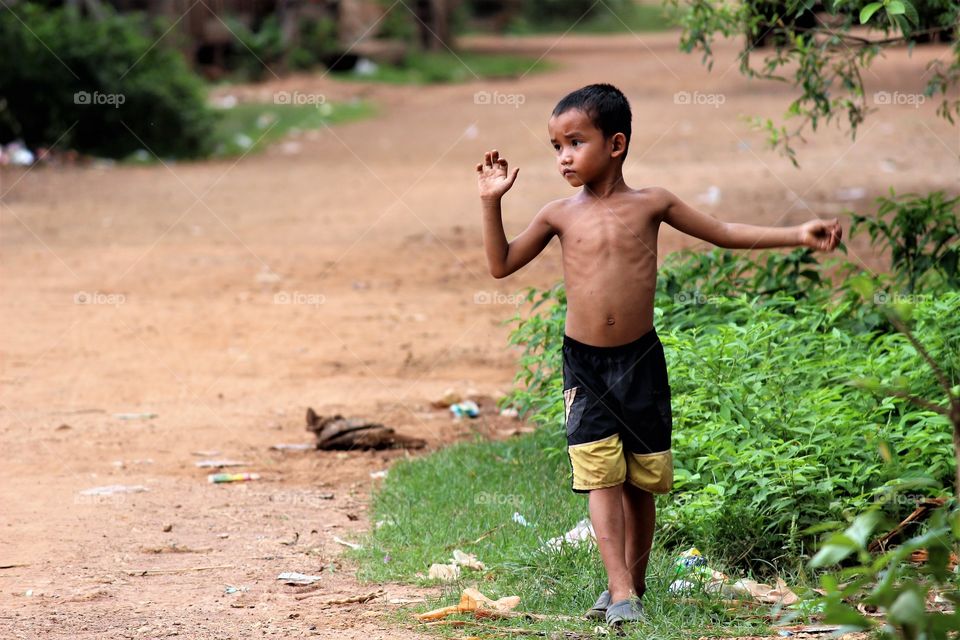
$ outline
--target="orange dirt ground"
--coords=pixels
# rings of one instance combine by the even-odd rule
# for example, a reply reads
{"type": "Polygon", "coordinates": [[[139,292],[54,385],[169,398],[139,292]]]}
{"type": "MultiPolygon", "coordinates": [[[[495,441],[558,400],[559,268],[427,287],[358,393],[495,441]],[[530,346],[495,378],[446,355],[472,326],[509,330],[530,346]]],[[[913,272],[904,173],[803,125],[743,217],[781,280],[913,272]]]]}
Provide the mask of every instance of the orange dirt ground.
{"type": "MultiPolygon", "coordinates": [[[[298,152],[280,145],[239,160],[152,166],[5,168],[0,172],[0,449],[0,565],[25,565],[0,570],[0,636],[7,638],[238,638],[261,637],[415,638],[423,632],[386,621],[391,598],[414,598],[436,592],[388,583],[385,597],[364,605],[319,606],[320,600],[366,592],[379,585],[358,585],[334,536],[353,541],[369,527],[370,472],[386,468],[404,452],[275,452],[271,444],[310,441],[304,426],[305,408],[371,418],[428,441],[428,452],[478,431],[500,438],[514,425],[502,417],[459,424],[429,405],[449,388],[493,398],[510,389],[517,353],[505,346],[514,293],[523,286],[551,284],[561,276],[557,242],[522,272],[498,282],[485,272],[474,167],[486,149],[496,148],[522,171],[505,203],[507,234],[517,234],[544,202],[572,193],[557,173],[545,131],[548,114],[563,93],[590,82],[611,81],[633,100],[634,134],[625,173],[631,187],[659,184],[724,220],[784,225],[869,207],[892,184],[898,191],[957,190],[958,131],[934,115],[934,105],[880,107],[853,142],[829,125],[800,148],[801,171],[765,148],[763,135],[751,132],[742,115],[781,117],[791,96],[784,85],[742,79],[735,66],[736,43],[719,44],[714,73],[677,49],[677,34],[597,37],[472,38],[468,46],[546,56],[560,68],[520,79],[434,87],[370,86],[303,74],[257,86],[220,89],[246,100],[268,99],[277,90],[322,92],[331,100],[361,95],[381,105],[379,117],[300,136],[298,152]],[[193,451],[246,461],[263,479],[247,484],[209,485],[193,451]],[[320,597],[295,600],[298,590],[274,579],[284,571],[323,572],[320,597]],[[97,499],[79,494],[86,488],[112,484],[144,485],[148,492],[97,499]],[[677,105],[678,91],[724,94],[723,105],[677,105]],[[477,104],[477,91],[522,95],[522,104],[477,104]],[[698,199],[712,186],[720,187],[721,201],[711,206],[698,199]],[[121,412],[155,412],[154,420],[117,420],[121,412]],[[126,571],[200,568],[214,568],[139,576],[126,571]],[[844,201],[841,189],[864,188],[864,196],[844,201]],[[193,553],[154,553],[173,544],[193,553]],[[226,595],[227,584],[249,590],[226,595]]],[[[889,53],[866,77],[869,91],[920,91],[923,63],[948,52],[936,47],[889,53]]],[[[704,244],[665,228],[660,253],[704,244]]],[[[850,253],[873,269],[883,264],[861,241],[850,253]]]]}

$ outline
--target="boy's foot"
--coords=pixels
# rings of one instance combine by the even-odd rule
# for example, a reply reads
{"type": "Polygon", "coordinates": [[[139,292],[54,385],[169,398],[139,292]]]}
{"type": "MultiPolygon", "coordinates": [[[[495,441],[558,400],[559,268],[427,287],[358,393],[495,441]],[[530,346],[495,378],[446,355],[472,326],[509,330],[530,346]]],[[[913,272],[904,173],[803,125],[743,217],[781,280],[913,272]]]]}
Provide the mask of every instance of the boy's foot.
{"type": "Polygon", "coordinates": [[[604,590],[600,595],[593,607],[586,612],[585,618],[590,619],[604,619],[611,600],[610,593],[608,590],[604,590]]]}
{"type": "Polygon", "coordinates": [[[642,621],[646,619],[640,598],[632,597],[610,604],[606,610],[605,617],[607,624],[613,626],[622,624],[626,622],[631,622],[642,621]]]}

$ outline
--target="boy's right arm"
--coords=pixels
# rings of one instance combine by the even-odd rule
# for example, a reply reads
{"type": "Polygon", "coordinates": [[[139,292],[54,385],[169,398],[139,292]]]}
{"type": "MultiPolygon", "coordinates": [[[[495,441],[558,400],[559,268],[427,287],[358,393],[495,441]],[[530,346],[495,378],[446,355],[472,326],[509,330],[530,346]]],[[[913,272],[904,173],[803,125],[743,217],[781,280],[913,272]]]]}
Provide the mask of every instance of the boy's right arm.
{"type": "Polygon", "coordinates": [[[498,152],[494,150],[485,154],[484,161],[477,165],[478,181],[483,213],[483,237],[489,269],[492,276],[499,279],[508,276],[526,265],[546,247],[555,232],[548,220],[549,205],[543,208],[533,219],[527,228],[511,242],[507,242],[502,223],[501,198],[512,186],[520,169],[516,168],[509,174],[507,160],[500,158],[498,152]]]}

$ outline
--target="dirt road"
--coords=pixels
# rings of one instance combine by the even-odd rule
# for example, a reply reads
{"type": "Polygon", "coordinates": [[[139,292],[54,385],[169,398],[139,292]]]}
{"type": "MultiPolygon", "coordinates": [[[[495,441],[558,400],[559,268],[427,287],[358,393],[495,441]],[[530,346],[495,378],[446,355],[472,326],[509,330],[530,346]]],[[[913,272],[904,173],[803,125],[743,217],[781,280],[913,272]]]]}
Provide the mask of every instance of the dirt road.
{"type": "MultiPolygon", "coordinates": [[[[397,628],[384,618],[392,599],[422,597],[428,590],[392,585],[373,604],[320,607],[320,600],[377,588],[356,583],[334,537],[352,541],[370,525],[366,509],[374,472],[404,453],[271,452],[271,444],[310,441],[302,423],[305,409],[370,417],[428,440],[430,450],[464,437],[471,429],[429,406],[448,388],[494,397],[510,388],[516,355],[504,346],[516,289],[549,284],[560,278],[558,245],[510,279],[495,281],[485,273],[473,168],[484,150],[495,147],[522,171],[505,203],[508,234],[517,233],[545,201],[570,194],[555,168],[545,132],[548,113],[562,93],[592,81],[614,81],[634,102],[634,135],[625,173],[630,186],[660,184],[721,219],[787,225],[868,204],[891,185],[900,190],[957,189],[958,132],[934,116],[934,105],[881,107],[853,143],[829,126],[801,150],[802,171],[764,149],[762,136],[750,132],[741,115],[781,116],[790,98],[783,87],[740,78],[731,46],[719,46],[715,72],[707,74],[696,57],[678,53],[673,33],[651,36],[473,39],[471,46],[546,55],[560,69],[515,80],[430,88],[369,86],[304,75],[234,91],[244,99],[267,99],[276,90],[320,91],[330,99],[363,96],[381,105],[380,117],[299,137],[299,149],[280,147],[236,161],[132,167],[5,169],[0,174],[0,449],[0,565],[24,565],[0,569],[0,636],[15,638],[247,638],[255,635],[390,638],[420,637],[416,628],[397,628]],[[205,457],[241,460],[264,478],[245,485],[210,485],[195,463],[205,457]],[[274,579],[285,570],[322,574],[320,596],[296,600],[297,590],[274,579]],[[144,486],[147,492],[100,497],[80,494],[85,489],[115,484],[144,486]],[[682,91],[715,97],[678,105],[673,96],[682,91]],[[157,417],[125,420],[114,414],[145,412],[157,417]]],[[[935,48],[889,55],[867,79],[871,91],[918,90],[921,63],[947,51],[935,48]]],[[[660,253],[700,243],[665,228],[660,253]]],[[[863,245],[851,251],[874,268],[880,264],[863,245]]],[[[504,422],[489,421],[477,428],[498,436],[504,422]]]]}

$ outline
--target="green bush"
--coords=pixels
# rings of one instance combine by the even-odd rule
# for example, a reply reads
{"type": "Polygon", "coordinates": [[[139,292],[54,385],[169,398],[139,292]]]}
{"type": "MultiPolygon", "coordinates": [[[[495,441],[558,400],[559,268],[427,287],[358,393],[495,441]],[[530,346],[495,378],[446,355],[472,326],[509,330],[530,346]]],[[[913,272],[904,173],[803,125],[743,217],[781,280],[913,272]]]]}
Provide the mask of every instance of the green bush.
{"type": "MultiPolygon", "coordinates": [[[[804,262],[804,252],[768,255],[757,260],[716,250],[708,254],[682,253],[662,266],[655,314],[668,360],[674,410],[675,489],[659,515],[662,535],[678,544],[692,543],[729,563],[761,568],[765,563],[798,565],[816,539],[806,529],[829,522],[843,523],[849,515],[878,500],[894,518],[911,507],[884,499],[889,490],[907,487],[921,495],[940,495],[951,486],[954,472],[950,430],[942,415],[918,410],[899,398],[877,398],[870,390],[849,385],[851,381],[878,379],[886,383],[904,383],[924,398],[936,393],[936,381],[902,334],[864,329],[863,318],[878,307],[845,290],[836,296],[817,265],[804,262]],[[780,273],[775,296],[764,296],[772,273],[780,273]],[[783,294],[806,282],[806,298],[783,294]],[[671,284],[686,283],[685,291],[671,293],[671,284]]],[[[523,386],[507,398],[555,435],[552,453],[564,463],[560,354],[565,303],[561,287],[530,295],[541,307],[515,329],[510,341],[524,348],[517,380],[523,386]]],[[[960,379],[960,294],[943,290],[920,297],[914,314],[915,330],[954,381],[960,379]]]]}
{"type": "Polygon", "coordinates": [[[71,9],[46,9],[26,3],[0,13],[0,74],[0,142],[21,139],[31,148],[55,145],[98,156],[121,158],[143,148],[162,157],[198,157],[209,153],[214,115],[205,102],[205,91],[202,81],[191,72],[180,55],[147,37],[145,23],[134,17],[116,15],[105,8],[102,20],[84,19],[71,9]]]}
{"type": "Polygon", "coordinates": [[[942,279],[946,286],[956,289],[960,288],[960,197],[951,198],[939,190],[923,196],[915,194],[904,194],[897,196],[891,187],[889,197],[877,198],[879,207],[876,216],[866,216],[852,213],[851,235],[862,227],[868,232],[872,246],[881,246],[889,251],[894,285],[912,294],[925,282],[930,286],[937,286],[936,278],[942,279]]]}
{"type": "Polygon", "coordinates": [[[276,74],[283,65],[287,50],[280,24],[275,14],[270,14],[254,31],[236,18],[228,17],[226,23],[238,40],[227,61],[227,66],[241,80],[259,81],[272,72],[276,74]]]}

